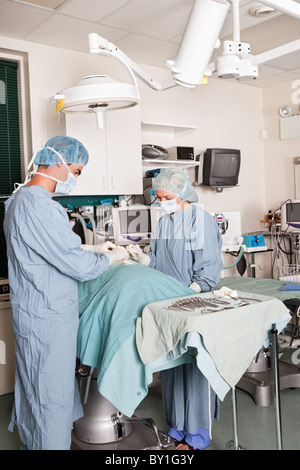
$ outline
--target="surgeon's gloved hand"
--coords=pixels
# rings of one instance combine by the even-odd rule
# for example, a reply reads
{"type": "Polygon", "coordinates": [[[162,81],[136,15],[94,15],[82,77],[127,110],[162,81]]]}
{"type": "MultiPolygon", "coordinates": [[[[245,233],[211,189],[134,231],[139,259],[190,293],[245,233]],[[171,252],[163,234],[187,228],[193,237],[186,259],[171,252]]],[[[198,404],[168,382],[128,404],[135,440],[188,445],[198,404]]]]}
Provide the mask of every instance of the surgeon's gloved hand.
{"type": "Polygon", "coordinates": [[[110,264],[115,262],[117,261],[121,261],[129,258],[129,255],[127,251],[124,247],[118,246],[117,246],[114,248],[104,253],[109,259],[110,260],[110,264]]]}
{"type": "Polygon", "coordinates": [[[82,250],[91,251],[97,254],[101,253],[105,253],[116,247],[116,245],[111,242],[108,241],[103,243],[94,245],[85,244],[81,245],[82,250]]]}
{"type": "Polygon", "coordinates": [[[106,253],[116,248],[116,245],[113,243],[109,241],[96,245],[96,253],[106,253]]]}
{"type": "Polygon", "coordinates": [[[190,284],[189,288],[193,289],[195,292],[199,293],[201,292],[201,288],[196,282],[192,282],[194,283],[190,284]]]}
{"type": "Polygon", "coordinates": [[[142,251],[139,245],[135,244],[131,244],[127,246],[127,250],[131,255],[133,259],[146,266],[150,263],[150,258],[147,254],[142,251]]]}

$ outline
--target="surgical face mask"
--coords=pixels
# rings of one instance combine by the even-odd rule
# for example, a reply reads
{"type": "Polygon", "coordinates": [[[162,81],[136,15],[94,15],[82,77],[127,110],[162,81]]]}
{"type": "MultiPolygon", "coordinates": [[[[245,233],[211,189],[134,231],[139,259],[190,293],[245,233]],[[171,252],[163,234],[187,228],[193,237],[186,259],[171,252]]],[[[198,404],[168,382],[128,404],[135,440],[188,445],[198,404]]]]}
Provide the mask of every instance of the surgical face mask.
{"type": "Polygon", "coordinates": [[[159,202],[160,207],[165,213],[170,214],[175,212],[179,210],[180,209],[182,204],[177,204],[177,198],[169,200],[159,202]]]}
{"type": "Polygon", "coordinates": [[[62,194],[68,194],[75,186],[77,182],[76,176],[72,174],[69,169],[67,165],[62,157],[56,150],[51,147],[46,147],[48,148],[58,155],[62,162],[66,167],[68,171],[68,176],[66,180],[67,181],[61,181],[55,178],[40,172],[36,172],[36,174],[42,175],[53,180],[57,182],[56,188],[55,189],[55,193],[62,194]]]}
{"type": "Polygon", "coordinates": [[[57,184],[55,189],[55,193],[64,194],[68,194],[75,186],[77,182],[77,180],[75,176],[71,173],[69,169],[68,168],[69,172],[68,175],[67,180],[63,182],[58,180],[57,179],[57,184]]]}

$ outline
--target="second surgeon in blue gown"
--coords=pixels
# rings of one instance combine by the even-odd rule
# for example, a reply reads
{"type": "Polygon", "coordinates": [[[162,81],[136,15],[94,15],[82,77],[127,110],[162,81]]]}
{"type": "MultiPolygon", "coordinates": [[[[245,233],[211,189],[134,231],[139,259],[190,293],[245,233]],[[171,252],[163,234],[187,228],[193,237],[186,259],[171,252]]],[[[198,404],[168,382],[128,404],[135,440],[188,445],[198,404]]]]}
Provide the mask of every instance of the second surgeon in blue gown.
{"type": "Polygon", "coordinates": [[[52,199],[52,192],[66,193],[70,191],[88,160],[88,152],[80,142],[70,137],[58,136],[49,140],[44,148],[37,153],[34,161],[38,166],[38,172],[32,172],[23,185],[6,201],[4,227],[7,244],[9,279],[17,364],[16,368],[14,406],[9,431],[16,425],[23,445],[30,450],[70,450],[72,423],[83,415],[75,378],[76,343],[79,319],[77,282],[96,278],[106,270],[111,262],[128,257],[126,250],[117,246],[110,253],[96,254],[81,249],[81,238],[72,231],[67,214],[61,205],[52,199]]]}
{"type": "MultiPolygon", "coordinates": [[[[149,255],[142,252],[138,245],[131,245],[128,249],[136,260],[143,264],[160,271],[173,277],[190,287],[198,293],[212,290],[220,279],[220,274],[223,267],[221,255],[222,240],[216,223],[213,217],[199,206],[190,204],[198,201],[198,197],[190,183],[185,172],[180,169],[165,169],[155,178],[153,187],[161,208],[166,213],[159,220],[154,229],[150,244],[150,251],[149,255]]],[[[197,367],[195,362],[161,372],[161,378],[164,407],[167,421],[170,426],[169,435],[177,441],[177,450],[185,450],[189,447],[199,449],[207,447],[211,442],[210,432],[212,419],[217,415],[217,398],[204,376],[197,367]]]]}

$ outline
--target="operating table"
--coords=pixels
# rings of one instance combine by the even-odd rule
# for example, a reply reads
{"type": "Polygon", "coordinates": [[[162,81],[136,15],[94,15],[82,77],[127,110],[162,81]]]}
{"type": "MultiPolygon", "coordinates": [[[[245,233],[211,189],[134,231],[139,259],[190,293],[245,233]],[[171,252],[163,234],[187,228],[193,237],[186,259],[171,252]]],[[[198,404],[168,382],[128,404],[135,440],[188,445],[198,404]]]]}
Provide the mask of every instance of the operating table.
{"type": "MultiPolygon", "coordinates": [[[[249,364],[262,345],[272,343],[276,348],[276,334],[291,320],[287,308],[278,299],[252,294],[241,294],[244,303],[208,311],[199,310],[196,299],[210,301],[212,293],[197,294],[171,277],[135,263],[127,265],[121,263],[113,266],[99,278],[79,285],[80,324],[78,338],[78,357],[81,363],[91,368],[92,372],[85,379],[94,389],[92,402],[96,396],[101,414],[109,415],[110,424],[113,428],[113,438],[106,429],[104,440],[97,443],[91,438],[84,439],[91,422],[97,427],[97,418],[93,414],[94,403],[90,406],[90,396],[85,406],[85,417],[74,424],[73,443],[82,448],[114,448],[129,440],[136,426],[134,410],[147,394],[155,372],[195,360],[221,400],[232,389],[233,409],[235,414],[236,409],[234,388],[249,364]],[[227,342],[225,361],[219,359],[224,356],[224,344],[215,334],[221,323],[225,327],[224,336],[227,342]],[[194,299],[195,308],[190,312],[175,304],[182,299],[194,299]],[[235,342],[232,337],[232,347],[228,349],[228,340],[237,323],[235,342]],[[249,335],[249,346],[245,355],[243,344],[245,332],[249,335]],[[168,331],[175,328],[171,335],[161,335],[161,329],[168,331]],[[156,328],[150,325],[155,317],[156,328]],[[226,336],[226,327],[230,332],[230,336],[226,336]],[[170,336],[175,339],[169,343],[170,336]]],[[[171,444],[166,435],[161,438],[151,420],[145,420],[155,434],[154,446],[167,449],[171,444]]],[[[234,448],[238,447],[235,415],[233,414],[234,424],[234,448]]],[[[151,448],[145,442],[141,448],[151,448]]],[[[100,419],[98,425],[104,425],[100,419]]]]}

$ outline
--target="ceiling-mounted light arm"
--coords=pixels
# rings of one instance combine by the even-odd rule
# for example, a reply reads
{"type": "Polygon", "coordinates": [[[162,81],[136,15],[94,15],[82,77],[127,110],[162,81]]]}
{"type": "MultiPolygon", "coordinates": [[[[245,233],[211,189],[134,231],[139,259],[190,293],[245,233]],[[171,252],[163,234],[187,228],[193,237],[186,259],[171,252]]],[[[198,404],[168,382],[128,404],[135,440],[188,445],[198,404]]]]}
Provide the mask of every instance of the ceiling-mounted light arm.
{"type": "Polygon", "coordinates": [[[240,43],[240,21],[239,8],[239,4],[240,0],[231,0],[232,5],[233,25],[233,41],[236,43],[240,43]]]}
{"type": "Polygon", "coordinates": [[[264,4],[284,13],[292,16],[298,19],[300,19],[300,4],[293,0],[258,0],[263,4],[264,4]]]}
{"type": "Polygon", "coordinates": [[[198,86],[202,82],[204,75],[210,74],[207,65],[212,55],[214,49],[219,42],[218,38],[230,6],[230,3],[226,0],[195,0],[177,56],[174,60],[167,61],[167,64],[171,71],[173,78],[165,82],[161,83],[155,80],[120,50],[112,43],[94,33],[89,34],[89,43],[90,53],[95,54],[101,54],[106,53],[126,63],[140,79],[153,89],[160,91],[179,85],[184,87],[191,88],[198,86]]]}
{"type": "Polygon", "coordinates": [[[169,88],[176,86],[176,82],[172,79],[168,81],[161,83],[156,81],[148,74],[144,71],[133,61],[125,54],[119,49],[118,49],[116,45],[95,33],[89,33],[89,49],[91,54],[96,54],[112,56],[116,58],[122,62],[126,66],[134,77],[132,71],[143,81],[150,87],[158,91],[162,91],[169,88]]]}
{"type": "Polygon", "coordinates": [[[259,65],[286,55],[296,52],[300,50],[300,39],[291,42],[275,48],[266,52],[264,52],[255,56],[253,56],[253,62],[255,65],[259,65]]]}

